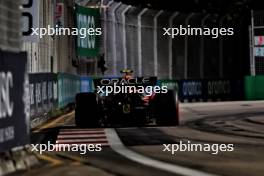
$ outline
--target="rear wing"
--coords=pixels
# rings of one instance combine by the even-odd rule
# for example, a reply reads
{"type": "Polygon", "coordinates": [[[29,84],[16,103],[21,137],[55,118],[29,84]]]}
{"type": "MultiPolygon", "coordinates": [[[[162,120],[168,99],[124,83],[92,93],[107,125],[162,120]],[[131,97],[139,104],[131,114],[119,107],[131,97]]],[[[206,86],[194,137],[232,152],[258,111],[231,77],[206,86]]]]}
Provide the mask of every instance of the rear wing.
{"type": "Polygon", "coordinates": [[[129,79],[119,78],[99,78],[93,79],[94,85],[95,87],[102,86],[112,86],[116,85],[123,86],[156,86],[157,84],[157,77],[138,77],[129,79]]]}

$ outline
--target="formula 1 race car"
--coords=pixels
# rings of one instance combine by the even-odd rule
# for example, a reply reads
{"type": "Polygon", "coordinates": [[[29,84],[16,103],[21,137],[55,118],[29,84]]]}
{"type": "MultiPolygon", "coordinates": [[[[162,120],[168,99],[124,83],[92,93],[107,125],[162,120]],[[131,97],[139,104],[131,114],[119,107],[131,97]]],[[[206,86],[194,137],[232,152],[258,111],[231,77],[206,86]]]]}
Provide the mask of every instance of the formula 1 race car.
{"type": "Polygon", "coordinates": [[[164,87],[157,86],[157,77],[140,77],[136,78],[110,78],[94,79],[94,85],[98,88],[95,93],[80,93],[76,95],[76,101],[75,118],[76,126],[81,127],[120,126],[143,126],[149,124],[155,124],[159,126],[173,126],[179,124],[179,119],[178,106],[179,108],[177,93],[173,90],[165,90],[164,87]]]}

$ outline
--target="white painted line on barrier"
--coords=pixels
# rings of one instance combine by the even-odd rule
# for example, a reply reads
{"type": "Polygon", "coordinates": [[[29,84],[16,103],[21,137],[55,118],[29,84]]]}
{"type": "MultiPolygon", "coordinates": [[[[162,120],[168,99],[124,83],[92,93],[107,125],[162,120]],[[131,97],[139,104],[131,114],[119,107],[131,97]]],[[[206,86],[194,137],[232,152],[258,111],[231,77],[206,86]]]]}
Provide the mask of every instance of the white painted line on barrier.
{"type": "Polygon", "coordinates": [[[214,174],[212,174],[193,169],[177,165],[164,162],[153,159],[143,155],[137,153],[125,147],[119,138],[115,130],[113,129],[105,129],[106,134],[108,141],[109,144],[112,149],[119,154],[133,161],[147,166],[166,171],[171,173],[178,174],[186,176],[217,176],[214,174]]]}

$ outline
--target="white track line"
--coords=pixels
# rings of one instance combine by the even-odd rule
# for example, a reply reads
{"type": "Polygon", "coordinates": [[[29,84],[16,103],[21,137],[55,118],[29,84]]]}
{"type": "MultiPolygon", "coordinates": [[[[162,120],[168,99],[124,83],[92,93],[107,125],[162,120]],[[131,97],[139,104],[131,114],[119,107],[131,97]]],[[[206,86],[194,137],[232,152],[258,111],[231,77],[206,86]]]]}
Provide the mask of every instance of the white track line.
{"type": "Polygon", "coordinates": [[[125,147],[119,138],[115,130],[113,129],[105,129],[106,135],[110,146],[114,151],[127,158],[138,163],[151,167],[152,167],[172,173],[187,176],[216,176],[218,175],[208,173],[201,171],[181,166],[164,162],[153,159],[143,155],[137,153],[125,147]]]}

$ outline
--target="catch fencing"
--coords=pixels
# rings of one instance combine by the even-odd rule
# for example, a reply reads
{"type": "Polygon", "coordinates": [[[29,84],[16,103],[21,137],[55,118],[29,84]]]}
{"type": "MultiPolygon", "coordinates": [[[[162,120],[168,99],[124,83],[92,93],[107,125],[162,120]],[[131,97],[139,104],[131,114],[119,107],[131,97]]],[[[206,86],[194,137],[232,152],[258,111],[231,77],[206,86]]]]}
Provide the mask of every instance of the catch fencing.
{"type": "Polygon", "coordinates": [[[106,76],[118,76],[121,69],[126,68],[133,69],[136,76],[156,76],[160,79],[187,79],[242,78],[245,74],[245,68],[248,63],[248,56],[246,51],[240,49],[246,44],[247,36],[245,38],[244,28],[243,24],[229,15],[220,16],[207,13],[182,13],[176,12],[160,11],[132,6],[112,1],[104,0],[102,6],[105,7],[102,13],[102,26],[104,29],[104,40],[102,43],[104,50],[108,70],[106,72],[106,76]],[[223,36],[219,35],[216,39],[211,36],[191,35],[177,36],[174,38],[164,34],[164,28],[178,28],[180,25],[201,28],[234,28],[234,35],[228,36],[223,36]]]}
{"type": "Polygon", "coordinates": [[[21,0],[13,1],[1,0],[0,3],[0,35],[0,49],[12,51],[20,51],[21,43],[20,27],[21,23],[21,12],[19,8],[21,4],[21,0]]]}
{"type": "Polygon", "coordinates": [[[264,73],[264,11],[252,11],[251,17],[252,17],[250,29],[250,37],[251,59],[251,64],[250,62],[251,68],[251,74],[252,76],[259,75],[263,75],[264,73]]]}

